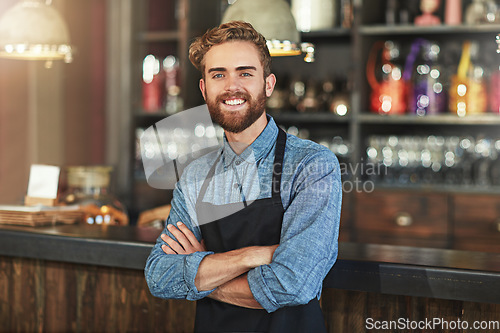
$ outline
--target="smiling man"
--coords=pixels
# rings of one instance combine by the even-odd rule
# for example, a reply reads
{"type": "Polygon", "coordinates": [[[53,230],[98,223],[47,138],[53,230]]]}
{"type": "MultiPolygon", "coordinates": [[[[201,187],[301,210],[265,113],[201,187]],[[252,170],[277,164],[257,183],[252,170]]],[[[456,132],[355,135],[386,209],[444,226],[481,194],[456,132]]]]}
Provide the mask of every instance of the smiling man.
{"type": "Polygon", "coordinates": [[[337,241],[341,206],[341,186],[339,165],[335,156],[326,148],[315,143],[286,134],[265,111],[266,98],[272,94],[276,80],[270,69],[271,60],[264,37],[254,30],[250,24],[242,22],[230,22],[208,31],[190,46],[190,60],[203,74],[199,86],[213,120],[224,129],[224,147],[192,162],[185,170],[175,188],[171,211],[164,230],[151,252],[146,264],[145,275],[152,294],[158,297],[197,300],[195,332],[326,332],[319,302],[324,278],[336,260],[338,245],[337,241]]]}

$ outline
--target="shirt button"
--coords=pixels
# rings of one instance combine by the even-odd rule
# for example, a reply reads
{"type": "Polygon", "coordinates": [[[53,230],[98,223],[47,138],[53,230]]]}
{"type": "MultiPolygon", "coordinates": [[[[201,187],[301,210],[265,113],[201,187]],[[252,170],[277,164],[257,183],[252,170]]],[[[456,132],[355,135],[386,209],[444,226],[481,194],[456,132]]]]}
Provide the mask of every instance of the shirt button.
{"type": "Polygon", "coordinates": [[[234,183],[234,187],[236,190],[239,186],[238,183],[234,183]]]}
{"type": "Polygon", "coordinates": [[[241,164],[241,160],[240,162],[239,160],[234,163],[238,166],[241,164]]]}

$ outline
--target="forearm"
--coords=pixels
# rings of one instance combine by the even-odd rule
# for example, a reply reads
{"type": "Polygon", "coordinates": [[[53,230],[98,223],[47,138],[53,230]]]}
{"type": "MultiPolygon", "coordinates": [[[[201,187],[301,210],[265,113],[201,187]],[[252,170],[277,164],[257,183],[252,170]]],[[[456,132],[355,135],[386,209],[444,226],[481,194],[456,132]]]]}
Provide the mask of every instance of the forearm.
{"type": "Polygon", "coordinates": [[[249,287],[247,279],[247,275],[246,273],[220,286],[213,292],[207,297],[209,297],[222,302],[231,304],[242,307],[256,309],[263,309],[261,305],[256,301],[249,287]]]}
{"type": "Polygon", "coordinates": [[[195,286],[200,291],[210,290],[218,287],[228,282],[245,273],[251,269],[271,262],[272,256],[277,246],[255,246],[243,248],[222,253],[211,254],[205,257],[200,263],[195,280],[195,286]]]}
{"type": "Polygon", "coordinates": [[[194,283],[195,275],[199,264],[204,256],[208,255],[210,252],[197,252],[190,255],[166,255],[160,248],[159,244],[153,248],[152,252],[148,258],[146,263],[145,272],[146,281],[153,296],[168,299],[181,299],[196,300],[207,296],[208,292],[197,292],[194,283]]]}

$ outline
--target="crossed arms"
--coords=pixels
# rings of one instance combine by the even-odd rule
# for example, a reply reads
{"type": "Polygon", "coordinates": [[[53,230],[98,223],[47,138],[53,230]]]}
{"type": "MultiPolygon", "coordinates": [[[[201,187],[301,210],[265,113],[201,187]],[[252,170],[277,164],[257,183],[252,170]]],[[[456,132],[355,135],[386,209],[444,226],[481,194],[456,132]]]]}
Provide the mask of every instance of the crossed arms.
{"type": "MultiPolygon", "coordinates": [[[[278,245],[271,246],[257,246],[247,247],[222,253],[212,254],[204,257],[200,263],[195,279],[195,285],[198,290],[203,291],[215,289],[208,297],[212,298],[219,301],[243,307],[258,309],[262,309],[262,307],[254,298],[247,281],[247,272],[253,268],[271,263],[274,252],[278,245]]],[[[173,239],[166,234],[162,234],[161,239],[168,245],[162,245],[162,249],[166,254],[175,255],[186,255],[200,251],[206,251],[203,240],[200,242],[186,225],[179,221],[176,227],[170,223],[167,227],[176,240],[173,239]]]]}
{"type": "Polygon", "coordinates": [[[311,299],[320,295],[324,278],[335,262],[337,255],[337,242],[340,214],[342,189],[338,162],[332,157],[331,152],[320,151],[303,159],[295,175],[290,194],[284,195],[283,205],[285,209],[279,245],[270,247],[260,246],[244,248],[217,254],[204,249],[201,231],[193,222],[191,216],[195,216],[194,202],[189,195],[183,193],[183,189],[189,187],[189,183],[183,183],[183,177],[175,190],[168,223],[183,222],[179,227],[166,227],[163,233],[170,237],[159,237],[148,258],[145,269],[145,275],[150,291],[154,296],[167,299],[177,299],[198,300],[208,296],[228,303],[253,308],[263,308],[270,313],[282,307],[309,303],[311,299]]]}

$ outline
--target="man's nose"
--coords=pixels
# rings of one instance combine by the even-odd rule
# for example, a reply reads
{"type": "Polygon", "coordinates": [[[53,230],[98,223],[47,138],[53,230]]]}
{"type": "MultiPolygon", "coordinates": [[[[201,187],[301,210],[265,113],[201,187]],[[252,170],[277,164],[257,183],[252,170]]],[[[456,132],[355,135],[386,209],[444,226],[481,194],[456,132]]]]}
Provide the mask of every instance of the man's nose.
{"type": "Polygon", "coordinates": [[[231,91],[238,90],[240,86],[239,76],[237,75],[228,75],[226,81],[226,85],[225,87],[226,91],[231,91]]]}

